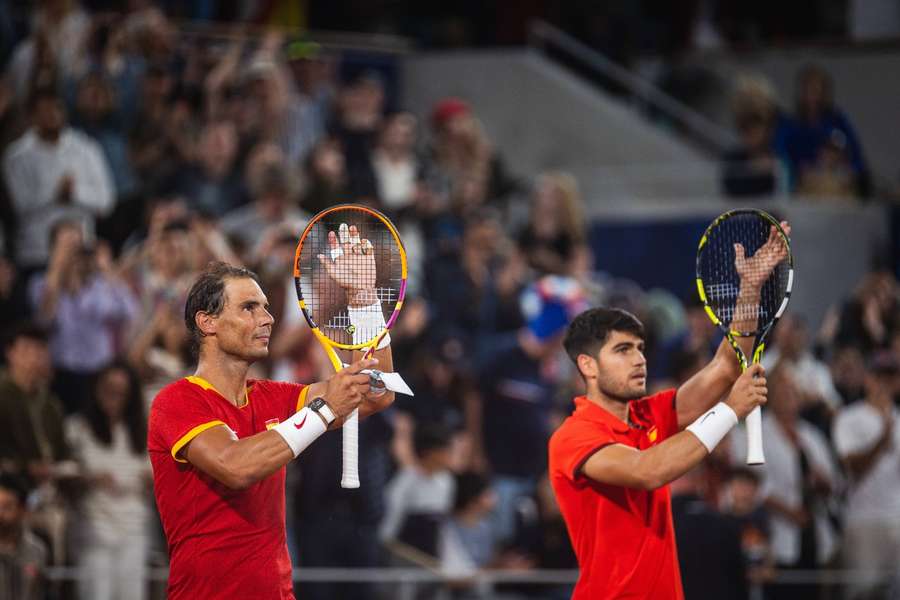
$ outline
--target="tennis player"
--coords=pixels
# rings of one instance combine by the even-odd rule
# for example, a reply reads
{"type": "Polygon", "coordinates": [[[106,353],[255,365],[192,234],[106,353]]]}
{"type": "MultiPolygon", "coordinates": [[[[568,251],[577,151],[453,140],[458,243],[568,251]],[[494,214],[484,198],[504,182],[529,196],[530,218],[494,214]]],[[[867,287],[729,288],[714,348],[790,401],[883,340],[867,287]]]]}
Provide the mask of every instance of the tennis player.
{"type": "MultiPolygon", "coordinates": [[[[585,381],[586,394],[575,399],[575,410],[552,436],[549,445],[549,475],[581,569],[572,600],[600,600],[625,598],[682,599],[683,595],[674,536],[668,483],[686,473],[707,456],[737,422],[766,401],[767,390],[763,367],[753,364],[743,375],[730,345],[724,339],[711,361],[681,387],[646,397],[647,364],[644,356],[643,327],[638,319],[624,310],[593,307],[574,318],[565,335],[564,346],[585,381]]],[[[736,266],[741,279],[734,326],[742,331],[754,330],[761,286],[778,260],[768,262],[764,252],[745,259],[742,248],[737,250],[736,266]]],[[[754,339],[742,338],[740,344],[748,356],[754,339]]]]}
{"type": "MultiPolygon", "coordinates": [[[[199,349],[197,373],[166,386],[156,397],[150,410],[148,445],[154,476],[155,496],[170,551],[169,599],[222,598],[293,599],[291,565],[286,543],[285,514],[285,465],[328,429],[339,427],[352,410],[359,407],[361,418],[386,407],[394,400],[392,392],[372,392],[369,376],[359,371],[377,364],[381,370],[393,370],[390,346],[376,352],[374,359],[360,360],[325,380],[311,385],[248,379],[248,369],[257,360],[266,358],[273,320],[256,275],[249,270],[215,262],[192,285],[185,306],[185,323],[199,349]]],[[[373,292],[351,282],[348,292],[362,294],[373,292]]],[[[335,478],[340,476],[340,466],[335,464],[335,478]]]]}

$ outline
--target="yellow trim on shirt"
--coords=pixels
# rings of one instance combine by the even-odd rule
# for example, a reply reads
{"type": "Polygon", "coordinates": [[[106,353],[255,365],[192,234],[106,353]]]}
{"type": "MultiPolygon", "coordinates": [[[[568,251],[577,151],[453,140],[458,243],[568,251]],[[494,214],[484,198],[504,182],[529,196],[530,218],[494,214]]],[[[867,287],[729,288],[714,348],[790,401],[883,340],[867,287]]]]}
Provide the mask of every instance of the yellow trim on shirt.
{"type": "MultiPolygon", "coordinates": [[[[200,387],[205,390],[212,390],[223,398],[225,398],[223,394],[216,389],[212,384],[203,378],[195,375],[185,377],[186,380],[200,387]]],[[[236,407],[243,410],[249,403],[249,392],[245,387],[245,403],[236,407]]]]}
{"type": "Polygon", "coordinates": [[[296,410],[297,411],[301,410],[306,404],[307,397],[309,389],[309,385],[303,387],[299,394],[298,399],[296,410]]]}
{"type": "Polygon", "coordinates": [[[197,426],[193,428],[179,439],[173,446],[171,450],[171,455],[176,462],[187,463],[188,461],[177,456],[178,452],[189,442],[201,433],[213,427],[221,425],[228,427],[225,423],[219,420],[215,420],[197,426]]]}

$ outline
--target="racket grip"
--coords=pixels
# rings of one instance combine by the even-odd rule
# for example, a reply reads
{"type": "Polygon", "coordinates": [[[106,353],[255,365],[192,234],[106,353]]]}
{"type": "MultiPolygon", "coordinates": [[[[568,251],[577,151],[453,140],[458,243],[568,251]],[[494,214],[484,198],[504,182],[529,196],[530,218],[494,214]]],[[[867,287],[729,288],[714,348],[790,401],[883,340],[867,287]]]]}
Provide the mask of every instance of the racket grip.
{"type": "Polygon", "coordinates": [[[358,414],[358,408],[349,415],[342,428],[342,474],[341,487],[347,489],[355,489],[360,487],[358,463],[359,419],[358,414]]]}
{"type": "Polygon", "coordinates": [[[760,465],[765,463],[765,459],[763,449],[763,444],[761,424],[761,410],[758,405],[747,416],[745,420],[747,435],[747,465],[760,465]]]}

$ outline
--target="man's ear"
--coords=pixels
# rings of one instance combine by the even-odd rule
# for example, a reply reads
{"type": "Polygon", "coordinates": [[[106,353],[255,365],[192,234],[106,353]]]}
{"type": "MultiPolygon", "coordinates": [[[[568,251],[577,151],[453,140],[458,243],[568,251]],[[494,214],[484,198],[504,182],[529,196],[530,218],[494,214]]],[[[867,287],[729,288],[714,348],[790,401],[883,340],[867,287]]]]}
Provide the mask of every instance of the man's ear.
{"type": "Polygon", "coordinates": [[[195,322],[202,335],[206,336],[215,335],[216,331],[217,321],[216,315],[213,315],[204,311],[198,311],[195,315],[195,322]]]}
{"type": "Polygon", "coordinates": [[[598,375],[598,365],[596,359],[586,354],[579,354],[577,358],[577,366],[582,375],[585,379],[596,378],[598,375]]]}

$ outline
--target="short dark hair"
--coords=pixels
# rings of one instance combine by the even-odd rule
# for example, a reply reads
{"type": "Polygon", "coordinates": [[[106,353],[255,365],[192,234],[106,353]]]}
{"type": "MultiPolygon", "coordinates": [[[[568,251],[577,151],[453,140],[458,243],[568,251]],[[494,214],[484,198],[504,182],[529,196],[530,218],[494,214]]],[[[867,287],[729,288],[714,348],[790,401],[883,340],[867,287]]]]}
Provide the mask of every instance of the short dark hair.
{"type": "Polygon", "coordinates": [[[577,358],[581,354],[596,356],[612,331],[627,332],[644,339],[644,328],[640,320],[631,313],[622,309],[602,307],[597,307],[586,310],[574,318],[567,328],[563,344],[570,359],[577,365],[577,358]]]}
{"type": "Polygon", "coordinates": [[[449,447],[451,438],[451,433],[449,429],[441,423],[431,422],[421,422],[416,425],[413,437],[413,447],[416,456],[421,459],[429,452],[435,450],[445,449],[449,447]]]}
{"type": "Polygon", "coordinates": [[[485,475],[472,471],[460,473],[456,477],[456,481],[454,503],[454,511],[460,511],[469,507],[473,501],[477,499],[490,488],[490,483],[488,479],[485,475]]]}
{"type": "Polygon", "coordinates": [[[23,338],[45,344],[49,344],[49,333],[44,327],[33,321],[26,320],[18,322],[7,329],[3,338],[3,347],[5,351],[13,346],[18,340],[23,338]]]}
{"type": "Polygon", "coordinates": [[[219,315],[223,309],[225,304],[224,288],[226,279],[239,279],[248,278],[260,283],[258,275],[249,269],[234,266],[224,262],[215,261],[210,262],[191,287],[186,300],[184,317],[186,326],[191,338],[191,349],[194,356],[198,355],[201,340],[204,335],[196,324],[195,317],[198,312],[203,312],[213,315],[219,315]]]}
{"type": "Polygon", "coordinates": [[[0,488],[8,491],[14,495],[20,503],[20,507],[24,508],[26,504],[27,498],[29,491],[27,486],[23,479],[19,476],[11,473],[0,474],[0,488]]]}
{"type": "Polygon", "coordinates": [[[36,87],[30,92],[29,99],[29,106],[34,112],[43,101],[50,101],[62,104],[62,97],[56,88],[51,85],[44,84],[36,87]]]}
{"type": "Polygon", "coordinates": [[[728,482],[736,480],[744,480],[756,485],[760,485],[760,477],[758,473],[749,467],[741,466],[736,466],[730,470],[727,476],[727,480],[728,482]]]}

